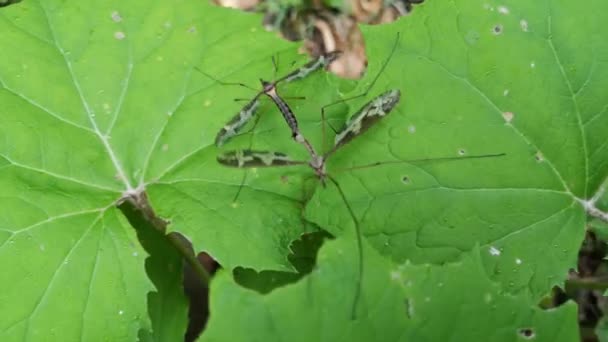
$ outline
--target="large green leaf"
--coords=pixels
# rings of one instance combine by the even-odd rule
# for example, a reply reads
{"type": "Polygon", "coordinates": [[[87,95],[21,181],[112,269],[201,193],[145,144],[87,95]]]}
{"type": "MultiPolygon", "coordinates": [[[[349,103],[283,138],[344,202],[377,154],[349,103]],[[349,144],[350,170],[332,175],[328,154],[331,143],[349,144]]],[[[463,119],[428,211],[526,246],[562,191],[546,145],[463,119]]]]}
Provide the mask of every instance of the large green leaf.
{"type": "Polygon", "coordinates": [[[235,285],[227,273],[222,273],[210,289],[214,295],[211,305],[212,315],[207,330],[200,340],[205,341],[444,341],[513,341],[531,339],[538,341],[574,341],[578,336],[576,321],[570,318],[577,313],[573,302],[558,309],[544,312],[524,295],[514,296],[504,293],[499,285],[492,282],[484,269],[477,249],[466,254],[462,262],[445,266],[404,264],[397,266],[381,256],[371,248],[366,249],[365,269],[369,270],[365,279],[363,294],[359,303],[360,313],[357,319],[351,320],[351,306],[357,274],[351,267],[352,259],[356,258],[357,251],[351,240],[340,239],[325,245],[320,252],[318,268],[299,283],[275,290],[272,294],[262,295],[235,285]],[[238,330],[232,329],[236,325],[244,328],[238,330]]]}
{"type": "MultiPolygon", "coordinates": [[[[280,72],[306,59],[296,56],[296,44],[280,43],[273,34],[261,32],[260,17],[216,8],[199,1],[135,1],[73,2],[32,0],[0,10],[0,168],[1,204],[0,257],[4,269],[0,276],[0,340],[134,340],[139,328],[150,329],[145,294],[153,289],[143,270],[144,253],[133,231],[114,206],[123,196],[146,190],[158,215],[171,221],[169,228],[188,236],[197,250],[206,250],[228,270],[238,266],[262,270],[292,271],[288,258],[290,243],[309,229],[302,216],[338,236],[352,229],[352,221],[332,184],[311,194],[303,181],[313,173],[305,168],[250,170],[238,200],[232,203],[244,172],[220,167],[215,161],[214,135],[241,106],[231,99],[253,95],[248,89],[223,86],[193,70],[194,66],[225,80],[256,84],[259,77],[272,78],[271,55],[279,54],[280,72]]],[[[365,29],[370,66],[366,78],[359,83],[341,81],[322,73],[279,89],[283,95],[306,96],[306,100],[290,101],[306,135],[322,147],[319,108],[338,97],[357,93],[371,81],[401,31],[398,49],[370,96],[329,111],[334,127],[369,98],[391,87],[402,90],[402,102],[386,120],[335,155],[327,168],[335,175],[356,212],[367,241],[383,255],[398,262],[435,263],[454,261],[480,243],[485,272],[510,292],[529,291],[533,300],[563,279],[574,262],[586,220],[580,201],[591,198],[608,172],[608,148],[604,141],[608,125],[605,57],[608,43],[601,36],[608,5],[598,0],[582,5],[562,0],[535,2],[516,0],[500,3],[461,0],[450,2],[430,1],[396,24],[365,29]],[[337,169],[382,160],[455,156],[459,154],[508,153],[502,158],[416,164],[397,164],[343,173],[337,169]]],[[[253,144],[256,149],[278,149],[300,157],[306,156],[302,148],[293,143],[282,119],[270,103],[264,103],[253,144]]],[[[249,135],[232,142],[225,148],[247,147],[249,135]]],[[[356,270],[356,257],[340,268],[356,270]]],[[[371,271],[365,270],[364,291],[369,283],[371,271]]],[[[338,293],[345,282],[337,282],[333,291],[338,293]]],[[[231,287],[223,280],[216,287],[231,287]]]]}
{"type": "Polygon", "coordinates": [[[194,62],[199,61],[204,46],[225,34],[217,29],[214,34],[201,35],[206,23],[211,23],[225,12],[193,2],[95,2],[29,1],[0,10],[0,86],[0,174],[1,196],[0,259],[2,263],[0,305],[0,340],[54,340],[69,341],[92,340],[134,340],[139,329],[149,327],[145,295],[152,288],[143,268],[145,253],[136,239],[134,231],[113,205],[124,193],[134,191],[139,184],[138,174],[160,128],[168,120],[167,112],[180,102],[194,62]]]}
{"type": "MultiPolygon", "coordinates": [[[[574,267],[578,248],[583,237],[585,217],[582,201],[591,197],[608,173],[608,146],[604,143],[608,128],[608,96],[600,90],[608,85],[608,70],[604,56],[608,53],[608,41],[602,38],[601,27],[608,5],[601,1],[590,1],[584,6],[566,1],[527,2],[523,1],[492,2],[456,1],[452,2],[429,2],[417,9],[414,15],[393,25],[402,35],[396,56],[379,82],[380,89],[397,87],[404,92],[402,104],[384,121],[362,138],[337,153],[329,171],[380,160],[396,160],[505,152],[507,156],[501,158],[390,165],[336,174],[360,222],[366,237],[382,253],[398,261],[447,262],[479,243],[484,251],[484,264],[508,291],[530,291],[535,299],[564,279],[569,268],[574,267]]],[[[307,217],[336,235],[353,224],[334,187],[329,187],[316,193],[307,210],[307,217]]],[[[371,60],[379,59],[387,50],[385,41],[392,38],[384,29],[374,27],[366,31],[371,60]]]]}

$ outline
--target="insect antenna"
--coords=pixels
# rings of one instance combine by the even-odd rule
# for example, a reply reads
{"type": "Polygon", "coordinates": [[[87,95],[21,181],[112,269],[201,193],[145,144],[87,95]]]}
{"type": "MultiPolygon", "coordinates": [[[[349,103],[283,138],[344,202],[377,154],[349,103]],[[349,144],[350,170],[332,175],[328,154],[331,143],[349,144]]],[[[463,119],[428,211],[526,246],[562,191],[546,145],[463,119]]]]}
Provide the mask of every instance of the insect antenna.
{"type": "Polygon", "coordinates": [[[349,213],[353,221],[355,228],[356,240],[357,244],[358,256],[358,272],[357,283],[355,288],[355,292],[351,314],[352,320],[356,319],[356,311],[359,299],[361,295],[362,290],[363,270],[364,272],[363,261],[363,247],[361,231],[358,220],[357,219],[352,208],[349,203],[344,192],[339,184],[335,178],[328,174],[325,176],[334,184],[337,189],[339,193],[341,198],[346,206],[349,213]]]}

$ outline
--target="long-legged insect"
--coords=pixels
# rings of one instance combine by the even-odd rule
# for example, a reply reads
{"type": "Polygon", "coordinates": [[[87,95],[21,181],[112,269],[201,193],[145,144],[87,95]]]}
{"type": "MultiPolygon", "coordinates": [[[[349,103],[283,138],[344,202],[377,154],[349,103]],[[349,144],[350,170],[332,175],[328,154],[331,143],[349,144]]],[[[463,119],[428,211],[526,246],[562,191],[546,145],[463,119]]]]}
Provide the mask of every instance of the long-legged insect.
{"type": "MultiPolygon", "coordinates": [[[[260,97],[265,94],[273,101],[280,111],[284,119],[290,128],[292,137],[295,141],[303,145],[311,156],[316,156],[316,152],[310,143],[300,132],[297,119],[287,102],[277,93],[276,85],[283,81],[287,83],[302,79],[306,77],[318,69],[327,67],[332,62],[342,53],[338,51],[335,51],[324,54],[274,81],[270,82],[260,79],[262,90],[257,92],[253,98],[216,134],[215,145],[220,147],[230,139],[235,136],[239,135],[241,131],[255,115],[260,104],[260,97]]],[[[239,85],[256,91],[258,91],[242,83],[231,83],[218,80],[197,68],[198,71],[219,83],[225,85],[239,85]]],[[[243,185],[246,180],[247,174],[244,172],[242,181],[236,193],[233,201],[235,204],[243,185]]],[[[254,124],[254,128],[258,121],[259,115],[254,124]]]]}
{"type": "Polygon", "coordinates": [[[198,71],[221,84],[226,85],[239,85],[258,92],[253,97],[237,114],[235,114],[217,134],[215,140],[215,145],[219,147],[235,136],[239,134],[245,125],[250,122],[253,117],[256,113],[260,104],[260,97],[265,94],[273,101],[281,112],[292,133],[292,137],[297,141],[305,145],[308,150],[310,145],[303,137],[300,133],[297,120],[293,112],[284,100],[278,93],[276,87],[279,83],[284,82],[288,83],[302,79],[311,74],[318,69],[325,68],[339,56],[341,52],[335,51],[324,54],[300,67],[296,69],[284,76],[271,82],[260,79],[262,90],[257,90],[242,83],[223,82],[202,71],[197,68],[198,71]]]}
{"type": "MultiPolygon", "coordinates": [[[[258,167],[273,167],[303,165],[308,165],[321,182],[322,186],[326,186],[327,180],[334,184],[354,223],[358,253],[358,276],[352,308],[352,318],[356,318],[356,310],[361,292],[363,273],[363,258],[362,235],[360,226],[353,209],[348,202],[346,195],[336,179],[326,171],[326,160],[343,146],[362,134],[382,118],[386,116],[396,106],[400,99],[400,90],[389,90],[366,104],[349,119],[342,130],[335,137],[333,147],[322,155],[313,155],[309,161],[293,160],[286,154],[279,152],[244,150],[229,151],[218,156],[218,162],[226,166],[239,168],[258,167]]],[[[384,164],[424,162],[435,160],[453,160],[497,157],[505,155],[504,153],[456,157],[431,158],[423,159],[381,162],[349,168],[353,170],[377,166],[384,164]]]]}

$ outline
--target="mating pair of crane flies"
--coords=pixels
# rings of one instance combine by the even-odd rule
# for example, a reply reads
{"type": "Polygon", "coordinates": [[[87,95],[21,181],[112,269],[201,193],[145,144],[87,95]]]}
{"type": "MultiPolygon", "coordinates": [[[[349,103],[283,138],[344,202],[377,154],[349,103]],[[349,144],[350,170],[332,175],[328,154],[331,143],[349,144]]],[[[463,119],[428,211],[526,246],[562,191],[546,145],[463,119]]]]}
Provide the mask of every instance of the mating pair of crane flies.
{"type": "MultiPolygon", "coordinates": [[[[355,319],[357,306],[362,290],[363,268],[363,248],[361,227],[354,211],[348,201],[345,193],[338,182],[326,169],[327,160],[343,146],[364,133],[381,119],[389,114],[400,101],[401,94],[400,90],[395,89],[387,91],[374,98],[363,106],[347,120],[342,129],[335,131],[333,146],[322,154],[318,154],[303,136],[299,130],[295,116],[287,104],[276,92],[276,85],[283,81],[291,81],[304,78],[314,71],[331,63],[340,53],[334,52],[312,61],[304,66],[273,82],[268,82],[261,80],[263,88],[218,134],[215,145],[221,145],[238,133],[246,123],[250,121],[259,106],[259,97],[264,94],[270,97],[277,106],[283,115],[292,132],[292,136],[296,141],[305,145],[310,155],[310,160],[293,160],[286,153],[267,151],[259,151],[250,149],[229,151],[217,156],[217,160],[220,164],[230,167],[242,168],[265,167],[279,167],[303,165],[308,165],[325,188],[328,180],[333,183],[346,207],[355,227],[356,240],[358,253],[358,275],[352,309],[352,318],[355,319]]],[[[378,166],[385,164],[424,162],[436,160],[454,160],[487,158],[504,156],[504,153],[492,154],[422,159],[379,162],[348,168],[352,170],[378,166]]],[[[332,105],[367,95],[374,85],[392,57],[399,39],[398,34],[392,51],[371,83],[363,93],[356,96],[338,101],[322,107],[321,114],[323,123],[325,124],[325,108],[332,105]]],[[[325,128],[323,124],[323,142],[325,145],[325,128]]]]}
{"type": "MultiPolygon", "coordinates": [[[[358,277],[353,301],[352,314],[353,319],[355,318],[357,305],[362,290],[363,268],[363,248],[361,228],[354,211],[348,201],[345,193],[339,183],[326,169],[326,163],[329,157],[345,145],[365,132],[377,122],[390,113],[398,103],[401,95],[399,90],[389,90],[366,104],[347,121],[342,130],[338,131],[335,137],[333,147],[322,155],[313,155],[309,161],[293,160],[287,154],[279,152],[248,150],[238,150],[225,152],[216,158],[219,163],[226,166],[241,168],[264,167],[278,167],[304,165],[308,165],[321,182],[322,186],[326,186],[327,180],[334,184],[354,223],[358,254],[358,277]]],[[[423,162],[437,160],[451,160],[474,159],[504,156],[504,153],[494,154],[477,155],[458,157],[450,157],[381,162],[352,167],[351,170],[377,166],[385,164],[423,162]]]]}

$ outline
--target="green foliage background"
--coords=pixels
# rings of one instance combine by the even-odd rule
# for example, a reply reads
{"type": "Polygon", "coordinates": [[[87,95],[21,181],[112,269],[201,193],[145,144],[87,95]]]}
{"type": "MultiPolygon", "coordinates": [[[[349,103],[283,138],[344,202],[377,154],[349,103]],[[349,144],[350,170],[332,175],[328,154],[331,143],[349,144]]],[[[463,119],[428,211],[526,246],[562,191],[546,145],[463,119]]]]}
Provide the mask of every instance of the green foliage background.
{"type": "MultiPolygon", "coordinates": [[[[0,9],[0,260],[0,340],[95,340],[132,341],[138,337],[154,340],[180,339],[184,318],[162,319],[163,303],[170,303],[172,312],[185,314],[185,301],[174,298],[177,279],[172,273],[173,284],[159,281],[164,265],[158,260],[147,263],[152,282],[144,271],[145,253],[132,228],[115,204],[125,195],[145,189],[157,214],[171,221],[169,228],[188,236],[196,250],[208,251],[227,271],[239,266],[257,270],[294,271],[287,257],[290,243],[305,232],[325,229],[338,238],[322,246],[316,269],[298,282],[263,295],[237,286],[229,271],[221,273],[211,287],[212,318],[202,340],[368,340],[373,338],[426,341],[450,337],[456,340],[517,340],[523,329],[532,329],[537,340],[570,341],[577,336],[575,306],[567,305],[547,313],[536,309],[536,302],[573,267],[587,221],[582,202],[592,197],[608,175],[607,41],[602,33],[608,10],[606,1],[590,0],[583,4],[565,0],[525,1],[429,1],[395,24],[363,28],[370,64],[366,77],[358,82],[343,81],[323,73],[279,89],[285,96],[306,96],[306,100],[292,102],[305,134],[322,147],[320,107],[338,98],[358,93],[370,83],[400,31],[398,50],[369,96],[394,88],[402,90],[402,102],[384,121],[336,154],[327,168],[339,181],[358,216],[365,236],[363,294],[356,321],[349,320],[356,274],[352,221],[333,186],[316,187],[307,168],[251,170],[236,206],[231,202],[244,173],[217,166],[213,140],[218,129],[240,108],[232,99],[252,96],[247,89],[222,86],[193,70],[194,66],[223,79],[255,85],[258,78],[272,75],[271,56],[278,55],[282,72],[307,59],[297,55],[297,45],[283,42],[260,28],[260,16],[213,7],[202,1],[134,1],[74,2],[47,0],[26,2],[0,9]],[[379,161],[499,153],[508,155],[497,159],[400,164],[347,172],[339,169],[379,161]]],[[[278,150],[303,158],[304,151],[292,142],[275,108],[265,102],[253,147],[278,150]]],[[[328,114],[335,127],[370,97],[334,109],[328,114]]],[[[249,145],[248,135],[227,145],[230,149],[249,145]]]]}

